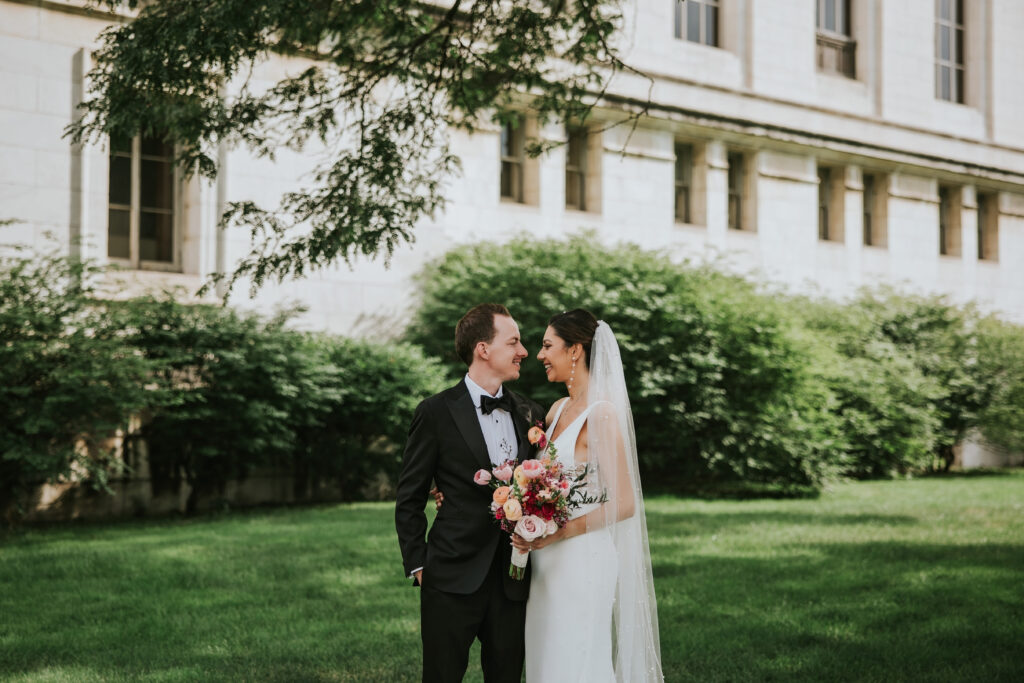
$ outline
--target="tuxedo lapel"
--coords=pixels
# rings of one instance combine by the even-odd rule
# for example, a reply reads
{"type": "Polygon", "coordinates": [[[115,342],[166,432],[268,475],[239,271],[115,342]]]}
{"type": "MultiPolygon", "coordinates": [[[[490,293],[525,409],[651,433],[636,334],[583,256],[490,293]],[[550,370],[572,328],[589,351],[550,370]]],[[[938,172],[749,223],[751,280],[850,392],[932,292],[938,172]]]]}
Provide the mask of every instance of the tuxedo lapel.
{"type": "Polygon", "coordinates": [[[475,407],[464,381],[460,381],[458,385],[451,389],[446,399],[448,407],[458,430],[470,451],[481,467],[490,471],[492,466],[475,407]]]}

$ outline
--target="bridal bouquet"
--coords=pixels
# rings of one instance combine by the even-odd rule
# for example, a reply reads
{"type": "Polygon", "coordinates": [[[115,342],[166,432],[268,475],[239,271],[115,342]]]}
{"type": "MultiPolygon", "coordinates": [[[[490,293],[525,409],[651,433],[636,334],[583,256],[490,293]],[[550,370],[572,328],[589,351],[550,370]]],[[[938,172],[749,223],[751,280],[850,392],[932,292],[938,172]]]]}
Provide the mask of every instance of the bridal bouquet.
{"type": "MultiPolygon", "coordinates": [[[[582,493],[582,483],[586,470],[576,476],[565,470],[556,457],[557,451],[548,441],[543,429],[539,425],[529,429],[528,440],[541,449],[542,457],[523,461],[518,467],[513,460],[508,460],[490,470],[481,469],[476,472],[473,480],[480,485],[489,485],[493,490],[490,510],[495,520],[505,532],[518,534],[528,542],[554,533],[568,522],[570,512],[574,507],[590,502],[582,493]]],[[[508,575],[518,580],[524,578],[529,552],[514,549],[508,575]]]]}

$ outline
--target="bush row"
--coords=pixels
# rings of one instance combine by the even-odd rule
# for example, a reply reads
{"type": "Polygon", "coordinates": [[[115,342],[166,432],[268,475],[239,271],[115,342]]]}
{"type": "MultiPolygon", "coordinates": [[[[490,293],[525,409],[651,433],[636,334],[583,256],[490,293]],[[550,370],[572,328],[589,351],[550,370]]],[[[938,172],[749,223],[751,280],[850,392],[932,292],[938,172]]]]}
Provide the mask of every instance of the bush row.
{"type": "Polygon", "coordinates": [[[124,460],[115,457],[110,436],[120,430],[129,449],[144,443],[154,494],[185,481],[191,486],[190,510],[202,494],[217,493],[228,481],[243,478],[259,466],[294,474],[296,499],[315,499],[317,489],[329,482],[346,500],[369,496],[368,485],[396,478],[408,422],[419,399],[442,388],[442,367],[408,344],[383,345],[291,330],[284,315],[269,320],[220,306],[181,304],[169,296],[104,302],[93,287],[98,271],[61,257],[16,257],[3,259],[0,310],[0,507],[10,519],[18,515],[17,502],[40,484],[78,478],[101,488],[124,460]]]}
{"type": "MultiPolygon", "coordinates": [[[[469,307],[486,300],[507,304],[519,322],[525,345],[535,354],[551,313],[582,306],[612,325],[623,349],[643,471],[661,489],[692,492],[740,490],[779,494],[814,492],[834,477],[888,477],[949,467],[953,445],[975,429],[994,445],[1024,450],[1024,330],[936,297],[909,296],[877,289],[844,304],[771,292],[712,267],[683,264],[631,247],[606,248],[587,235],[562,242],[461,246],[423,269],[420,296],[403,343],[377,344],[291,330],[286,316],[267,319],[214,305],[184,305],[169,297],[105,301],[93,286],[100,271],[62,257],[13,256],[0,261],[0,509],[14,517],[18,500],[41,483],[79,478],[101,489],[121,465],[109,436],[121,432],[127,449],[144,444],[154,493],[187,481],[193,492],[188,505],[261,467],[293,474],[296,499],[312,499],[328,483],[349,499],[384,496],[398,471],[407,424],[416,403],[466,371],[452,350],[453,325],[469,307]]],[[[540,362],[526,362],[516,389],[547,405],[564,390],[546,382],[540,362]]]]}
{"type": "MultiPolygon", "coordinates": [[[[996,445],[1019,449],[1024,441],[1024,330],[937,297],[906,296],[890,290],[872,290],[845,304],[764,291],[748,281],[712,267],[674,263],[666,257],[627,246],[606,248],[587,234],[562,242],[464,246],[428,266],[421,276],[422,301],[409,328],[408,339],[444,361],[453,377],[464,371],[451,350],[452,324],[468,307],[485,300],[505,303],[517,319],[526,347],[535,354],[550,314],[577,307],[587,308],[613,326],[622,348],[643,470],[654,480],[674,490],[726,490],[735,486],[786,493],[815,490],[836,476],[885,477],[945,468],[952,462],[952,446],[975,428],[996,445]]],[[[551,403],[565,389],[547,384],[540,363],[526,363],[517,389],[543,403],[551,403]]]]}

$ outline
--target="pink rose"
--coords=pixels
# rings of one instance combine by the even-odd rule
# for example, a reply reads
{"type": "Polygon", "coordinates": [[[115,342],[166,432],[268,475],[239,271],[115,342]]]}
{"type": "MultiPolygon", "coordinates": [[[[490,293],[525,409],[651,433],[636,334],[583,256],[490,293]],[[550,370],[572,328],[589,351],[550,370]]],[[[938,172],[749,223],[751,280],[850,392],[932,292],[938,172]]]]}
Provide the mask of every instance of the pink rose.
{"type": "Polygon", "coordinates": [[[552,520],[546,520],[546,527],[544,535],[548,536],[557,532],[558,530],[558,525],[552,520]]]}
{"type": "Polygon", "coordinates": [[[524,516],[520,502],[514,498],[508,498],[503,505],[503,510],[506,518],[511,521],[515,522],[519,520],[524,516]]]}
{"type": "Polygon", "coordinates": [[[526,542],[531,542],[546,534],[546,521],[539,517],[531,515],[527,515],[519,519],[515,526],[515,533],[522,537],[526,542]]]}
{"type": "Polygon", "coordinates": [[[521,466],[524,476],[528,479],[534,479],[544,474],[545,472],[545,467],[539,460],[531,459],[523,462],[521,466]]]}
{"type": "Polygon", "coordinates": [[[480,469],[475,473],[474,478],[474,482],[479,485],[487,485],[491,481],[492,477],[491,473],[484,469],[480,469]]]}
{"type": "Polygon", "coordinates": [[[571,488],[571,483],[567,480],[563,480],[558,483],[557,488],[560,493],[564,496],[568,496],[571,488]]]}
{"type": "Polygon", "coordinates": [[[493,470],[494,476],[501,481],[506,483],[511,480],[513,473],[511,465],[506,463],[501,466],[493,470]]]}

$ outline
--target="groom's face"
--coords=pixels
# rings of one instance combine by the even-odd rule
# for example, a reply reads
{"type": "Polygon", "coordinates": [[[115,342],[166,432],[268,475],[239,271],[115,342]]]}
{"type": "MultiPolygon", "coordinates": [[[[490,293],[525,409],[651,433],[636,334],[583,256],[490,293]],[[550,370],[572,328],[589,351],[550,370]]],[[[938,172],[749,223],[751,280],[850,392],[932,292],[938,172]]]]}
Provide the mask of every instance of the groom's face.
{"type": "Polygon", "coordinates": [[[495,335],[491,343],[486,345],[486,361],[491,370],[504,381],[514,380],[519,378],[521,362],[528,354],[520,339],[519,328],[513,319],[507,316],[495,315],[494,320],[495,335]]]}

